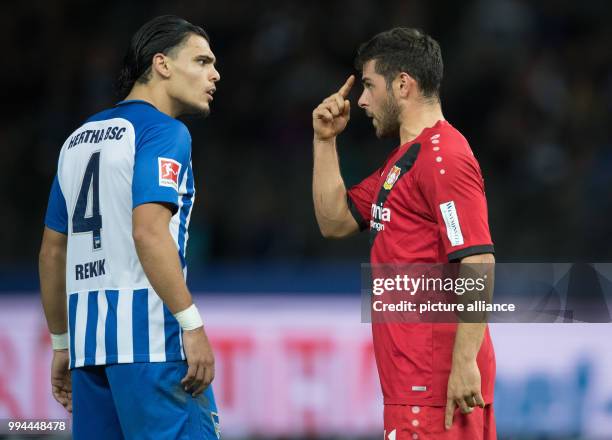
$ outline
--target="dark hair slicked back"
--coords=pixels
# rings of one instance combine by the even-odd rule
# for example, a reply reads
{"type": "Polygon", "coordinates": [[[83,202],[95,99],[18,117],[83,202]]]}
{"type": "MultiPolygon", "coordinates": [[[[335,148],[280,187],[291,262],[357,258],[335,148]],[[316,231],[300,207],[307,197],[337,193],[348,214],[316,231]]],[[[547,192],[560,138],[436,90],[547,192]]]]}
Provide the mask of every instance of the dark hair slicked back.
{"type": "Polygon", "coordinates": [[[146,83],[150,76],[153,56],[158,53],[168,54],[173,49],[181,45],[191,33],[201,36],[210,42],[209,36],[204,29],[176,16],[170,15],[163,15],[155,18],[144,24],[133,36],[125,56],[122,68],[116,86],[118,93],[122,99],[128,94],[136,82],[146,83]]]}
{"type": "Polygon", "coordinates": [[[360,72],[368,61],[375,60],[375,71],[384,76],[389,87],[393,79],[401,72],[405,72],[415,79],[424,97],[429,98],[439,98],[440,87],[443,75],[443,64],[440,46],[433,38],[416,29],[399,27],[378,34],[368,41],[364,43],[359,47],[355,61],[355,66],[360,72]]]}

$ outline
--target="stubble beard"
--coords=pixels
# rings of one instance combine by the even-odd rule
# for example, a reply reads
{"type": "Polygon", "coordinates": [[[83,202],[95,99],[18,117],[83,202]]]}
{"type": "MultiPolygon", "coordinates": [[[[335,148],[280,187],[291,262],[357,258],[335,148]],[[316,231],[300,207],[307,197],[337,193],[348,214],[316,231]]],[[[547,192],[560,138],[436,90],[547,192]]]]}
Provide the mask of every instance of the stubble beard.
{"type": "Polygon", "coordinates": [[[387,99],[381,109],[380,115],[377,119],[376,136],[379,138],[394,138],[399,137],[400,126],[399,121],[400,110],[398,104],[393,96],[388,95],[387,99]]]}
{"type": "Polygon", "coordinates": [[[182,114],[187,115],[200,119],[204,119],[206,118],[211,114],[210,103],[209,106],[205,108],[193,105],[189,105],[185,106],[185,110],[182,114]]]}
{"type": "Polygon", "coordinates": [[[180,111],[179,115],[188,116],[192,118],[203,119],[207,118],[211,114],[210,101],[206,107],[205,107],[196,102],[191,102],[186,99],[177,99],[180,106],[180,111]]]}

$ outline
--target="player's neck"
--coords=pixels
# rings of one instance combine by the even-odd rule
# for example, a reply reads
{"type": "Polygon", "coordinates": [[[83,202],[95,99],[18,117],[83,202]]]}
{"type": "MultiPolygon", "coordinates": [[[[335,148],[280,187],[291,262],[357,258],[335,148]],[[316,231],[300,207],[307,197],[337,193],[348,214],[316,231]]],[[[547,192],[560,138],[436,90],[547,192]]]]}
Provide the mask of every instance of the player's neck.
{"type": "Polygon", "coordinates": [[[157,110],[170,116],[171,117],[175,118],[179,115],[179,111],[175,107],[173,100],[170,98],[162,87],[150,87],[146,85],[135,84],[128,96],[124,100],[141,100],[152,104],[157,110]]]}
{"type": "Polygon", "coordinates": [[[402,145],[411,141],[421,134],[424,129],[434,126],[439,120],[444,120],[440,102],[424,102],[417,105],[409,106],[404,112],[402,116],[402,121],[400,127],[400,140],[402,145]]]}

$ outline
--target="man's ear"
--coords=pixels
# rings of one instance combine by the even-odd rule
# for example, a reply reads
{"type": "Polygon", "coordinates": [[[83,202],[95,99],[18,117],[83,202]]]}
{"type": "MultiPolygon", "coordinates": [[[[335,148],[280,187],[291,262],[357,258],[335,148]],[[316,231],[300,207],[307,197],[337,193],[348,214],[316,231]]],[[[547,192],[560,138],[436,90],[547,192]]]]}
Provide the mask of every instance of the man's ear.
{"type": "Polygon", "coordinates": [[[161,77],[166,79],[170,77],[170,68],[168,64],[168,58],[163,53],[158,53],[153,56],[152,65],[152,70],[158,73],[161,77]]]}
{"type": "Polygon", "coordinates": [[[417,84],[415,79],[405,72],[400,72],[396,78],[397,88],[399,97],[406,98],[416,90],[417,84]]]}

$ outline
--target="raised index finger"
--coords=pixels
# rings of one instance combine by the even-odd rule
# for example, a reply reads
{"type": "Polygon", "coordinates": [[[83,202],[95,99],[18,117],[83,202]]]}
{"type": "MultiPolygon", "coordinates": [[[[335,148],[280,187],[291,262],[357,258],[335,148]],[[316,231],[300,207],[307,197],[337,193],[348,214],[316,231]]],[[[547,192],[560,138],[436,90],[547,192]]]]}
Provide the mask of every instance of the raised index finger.
{"type": "Polygon", "coordinates": [[[350,75],[349,77],[343,85],[339,90],[338,93],[344,98],[346,98],[351,89],[353,85],[355,80],[355,76],[354,75],[350,75]]]}

